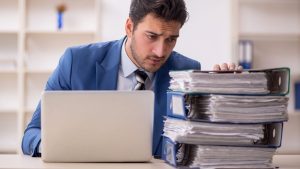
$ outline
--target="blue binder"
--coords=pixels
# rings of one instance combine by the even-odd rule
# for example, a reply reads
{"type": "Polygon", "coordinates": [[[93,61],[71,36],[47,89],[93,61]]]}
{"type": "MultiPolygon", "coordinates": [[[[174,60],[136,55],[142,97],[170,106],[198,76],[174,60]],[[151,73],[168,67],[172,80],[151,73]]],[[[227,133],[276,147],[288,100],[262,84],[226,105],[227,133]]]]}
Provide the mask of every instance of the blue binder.
{"type": "Polygon", "coordinates": [[[295,109],[299,110],[300,108],[300,82],[296,82],[295,85],[295,109]]]}
{"type": "MultiPolygon", "coordinates": [[[[163,137],[162,154],[162,159],[166,162],[172,166],[182,168],[189,168],[185,166],[187,166],[191,163],[191,159],[192,161],[194,155],[192,150],[196,145],[180,143],[172,141],[172,140],[167,137],[163,137]]],[[[270,149],[274,149],[273,147],[269,147],[270,149]]]]}
{"type": "MultiPolygon", "coordinates": [[[[194,140],[192,144],[210,145],[229,146],[235,146],[239,147],[243,146],[250,147],[268,147],[277,148],[281,146],[283,127],[283,122],[275,122],[273,123],[263,123],[257,125],[261,125],[263,129],[263,137],[259,139],[254,139],[256,140],[249,139],[249,142],[244,142],[238,143],[233,140],[233,143],[232,141],[228,141],[224,142],[221,138],[224,136],[219,136],[217,137],[221,139],[219,140],[215,140],[209,141],[205,140],[201,140],[201,136],[200,138],[195,144],[194,140]]],[[[228,127],[232,127],[237,124],[231,124],[227,123],[226,126],[231,125],[228,127]]],[[[218,125],[218,123],[211,123],[215,125],[211,126],[218,125]]],[[[228,138],[230,136],[225,136],[224,139],[228,138]]],[[[173,141],[177,142],[179,140],[174,139],[173,141]]],[[[247,124],[240,124],[245,126],[247,124]]],[[[169,136],[166,134],[164,134],[164,136],[169,136]]],[[[210,122],[203,122],[205,123],[209,123],[210,122]]],[[[187,142],[182,142],[185,143],[189,143],[187,142]]],[[[209,136],[212,138],[214,137],[209,136]]],[[[190,135],[192,134],[187,134],[190,135]]]]}
{"type": "MultiPolygon", "coordinates": [[[[203,98],[204,100],[207,98],[211,97],[212,95],[204,93],[192,93],[184,92],[172,91],[168,91],[167,94],[167,116],[187,120],[210,122],[214,122],[239,123],[259,123],[274,122],[278,122],[287,121],[288,117],[287,113],[283,113],[283,115],[277,118],[271,119],[272,118],[260,119],[260,121],[255,121],[245,122],[236,120],[228,121],[229,120],[224,121],[220,120],[221,121],[215,121],[209,117],[211,116],[199,111],[199,106],[195,104],[195,99],[192,98],[194,98],[198,99],[199,98],[203,98]]],[[[205,109],[209,108],[210,107],[204,105],[200,108],[205,109]]],[[[289,99],[286,99],[286,105],[288,100],[289,99]]],[[[217,96],[223,96],[221,95],[214,95],[217,96]]],[[[257,96],[258,99],[261,96],[257,96]]],[[[228,95],[224,95],[225,97],[228,95]]],[[[243,97],[245,96],[240,96],[243,97]]]]}

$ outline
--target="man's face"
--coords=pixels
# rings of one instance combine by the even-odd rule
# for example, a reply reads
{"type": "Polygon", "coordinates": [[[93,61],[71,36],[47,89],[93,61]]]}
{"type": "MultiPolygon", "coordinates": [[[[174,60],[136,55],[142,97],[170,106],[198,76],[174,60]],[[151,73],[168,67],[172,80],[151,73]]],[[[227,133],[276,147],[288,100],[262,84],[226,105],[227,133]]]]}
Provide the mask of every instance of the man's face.
{"type": "Polygon", "coordinates": [[[164,20],[157,18],[152,14],[149,14],[144,17],[144,19],[136,26],[135,31],[133,23],[130,18],[127,20],[125,29],[128,38],[126,44],[126,50],[127,54],[131,60],[136,66],[145,70],[149,72],[155,72],[165,63],[169,56],[175,46],[179,33],[181,26],[180,22],[173,21],[165,22],[164,20]]]}

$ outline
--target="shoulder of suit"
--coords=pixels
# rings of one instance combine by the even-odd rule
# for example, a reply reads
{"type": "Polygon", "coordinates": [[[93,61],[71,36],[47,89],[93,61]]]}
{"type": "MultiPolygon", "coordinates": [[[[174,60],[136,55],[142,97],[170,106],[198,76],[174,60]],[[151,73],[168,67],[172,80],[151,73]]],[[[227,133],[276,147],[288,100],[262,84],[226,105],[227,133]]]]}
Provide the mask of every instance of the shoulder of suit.
{"type": "Polygon", "coordinates": [[[86,44],[77,46],[69,47],[68,49],[72,54],[73,59],[78,58],[76,59],[83,60],[81,59],[101,60],[105,57],[109,50],[113,47],[118,43],[118,40],[114,41],[111,41],[95,43],[86,44]]]}
{"type": "Polygon", "coordinates": [[[175,51],[174,50],[171,54],[170,58],[168,60],[169,64],[176,66],[177,66],[181,67],[186,65],[187,66],[196,65],[200,65],[200,63],[199,62],[195,60],[185,56],[175,51]]]}
{"type": "Polygon", "coordinates": [[[98,50],[108,49],[112,46],[118,42],[117,40],[115,41],[110,41],[104,42],[92,43],[86,44],[70,47],[71,50],[80,51],[84,51],[89,52],[87,51],[94,52],[98,50]]]}

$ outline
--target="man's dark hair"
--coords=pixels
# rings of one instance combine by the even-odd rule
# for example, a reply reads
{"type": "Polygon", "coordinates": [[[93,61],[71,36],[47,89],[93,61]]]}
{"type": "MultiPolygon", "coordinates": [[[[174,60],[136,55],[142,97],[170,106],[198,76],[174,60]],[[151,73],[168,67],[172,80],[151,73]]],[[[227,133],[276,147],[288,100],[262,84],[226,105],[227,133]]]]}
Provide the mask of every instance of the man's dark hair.
{"type": "Polygon", "coordinates": [[[131,2],[129,16],[133,22],[134,24],[134,30],[138,24],[139,23],[140,23],[145,16],[150,13],[154,14],[155,17],[162,19],[166,21],[176,21],[182,24],[180,25],[183,26],[187,19],[188,15],[188,14],[184,0],[132,0],[131,2]]]}

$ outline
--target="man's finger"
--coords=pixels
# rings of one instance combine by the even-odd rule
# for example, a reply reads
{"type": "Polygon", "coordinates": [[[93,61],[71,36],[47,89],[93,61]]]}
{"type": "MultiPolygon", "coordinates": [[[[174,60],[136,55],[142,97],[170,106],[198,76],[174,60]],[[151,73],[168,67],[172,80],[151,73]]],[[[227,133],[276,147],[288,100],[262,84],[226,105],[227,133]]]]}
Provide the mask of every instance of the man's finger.
{"type": "Polygon", "coordinates": [[[229,66],[229,70],[235,70],[236,69],[236,65],[233,63],[232,62],[229,66]]]}
{"type": "Polygon", "coordinates": [[[243,69],[243,67],[239,65],[237,68],[237,70],[242,71],[243,69]]]}
{"type": "Polygon", "coordinates": [[[223,71],[227,71],[228,69],[228,64],[227,63],[223,63],[221,66],[221,70],[223,71]]]}
{"type": "Polygon", "coordinates": [[[215,64],[213,68],[214,71],[220,71],[221,69],[219,64],[215,64]]]}

